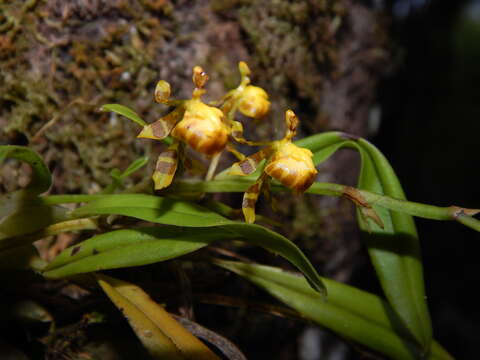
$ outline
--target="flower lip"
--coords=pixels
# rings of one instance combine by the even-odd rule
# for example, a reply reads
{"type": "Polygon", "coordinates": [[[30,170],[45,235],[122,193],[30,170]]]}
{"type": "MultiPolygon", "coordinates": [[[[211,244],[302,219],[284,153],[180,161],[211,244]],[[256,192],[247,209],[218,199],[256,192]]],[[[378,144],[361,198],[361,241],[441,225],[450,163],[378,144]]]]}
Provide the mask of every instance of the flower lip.
{"type": "Polygon", "coordinates": [[[207,155],[212,155],[221,151],[225,148],[228,138],[228,132],[223,120],[223,112],[217,108],[209,106],[197,100],[194,100],[187,103],[185,114],[182,119],[175,127],[172,132],[173,136],[190,145],[194,150],[207,155]]]}
{"type": "Polygon", "coordinates": [[[303,192],[310,187],[315,179],[317,172],[309,154],[300,150],[307,150],[297,147],[297,152],[291,156],[278,156],[273,155],[272,159],[266,167],[265,172],[273,178],[277,180],[285,186],[299,192],[303,192]]]}

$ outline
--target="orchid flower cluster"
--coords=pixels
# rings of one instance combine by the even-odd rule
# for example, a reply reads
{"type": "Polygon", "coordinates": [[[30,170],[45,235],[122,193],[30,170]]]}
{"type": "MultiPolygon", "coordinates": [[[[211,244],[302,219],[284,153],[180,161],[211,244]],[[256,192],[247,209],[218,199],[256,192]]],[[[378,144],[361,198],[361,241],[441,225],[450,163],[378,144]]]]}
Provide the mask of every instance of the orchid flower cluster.
{"type": "Polygon", "coordinates": [[[283,139],[264,142],[253,142],[244,138],[242,124],[234,119],[237,112],[256,120],[264,118],[270,110],[270,102],[265,89],[250,84],[250,70],[246,62],[239,62],[239,69],[241,76],[240,84],[218,101],[211,104],[204,103],[201,98],[206,91],[204,87],[209,78],[200,66],[194,66],[192,79],[195,86],[191,98],[186,100],[170,100],[171,88],[168,82],[161,80],[156,85],[154,98],[156,102],[172,106],[174,110],[153,123],[144,125],[138,137],[158,140],[162,140],[170,135],[174,141],[159,156],[152,177],[156,191],[171,185],[180,160],[188,168],[190,162],[185,153],[185,146],[212,158],[206,177],[207,181],[212,179],[220,156],[226,149],[240,160],[231,166],[229,174],[243,176],[253,173],[264,159],[265,165],[260,176],[246,191],[243,198],[242,209],[246,222],[251,223],[255,222],[255,205],[262,190],[268,196],[269,182],[272,178],[297,193],[302,193],[308,189],[314,181],[317,171],[313,163],[311,151],[296,145],[292,142],[295,135],[299,120],[292,110],[287,110],[285,115],[286,131],[283,139]],[[253,146],[264,146],[261,150],[247,157],[235,149],[235,143],[253,146]]]}

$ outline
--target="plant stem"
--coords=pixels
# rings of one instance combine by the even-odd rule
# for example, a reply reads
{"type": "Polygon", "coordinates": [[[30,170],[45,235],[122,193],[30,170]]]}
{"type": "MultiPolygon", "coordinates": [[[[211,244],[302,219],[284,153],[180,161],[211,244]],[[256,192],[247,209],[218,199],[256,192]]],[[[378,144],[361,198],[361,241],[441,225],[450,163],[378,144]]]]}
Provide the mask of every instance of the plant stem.
{"type": "MultiPolygon", "coordinates": [[[[331,183],[315,182],[307,191],[307,193],[332,196],[344,196],[354,201],[357,205],[379,206],[391,210],[396,211],[423,218],[435,220],[455,220],[475,230],[480,232],[480,220],[474,218],[473,216],[480,213],[480,209],[468,209],[455,206],[442,207],[402,200],[355,188],[339,184],[331,183]]],[[[222,192],[243,192],[256,181],[251,177],[242,177],[229,180],[215,180],[211,181],[185,180],[176,182],[167,189],[167,193],[171,193],[178,195],[185,193],[222,192]]],[[[46,205],[87,202],[100,199],[106,196],[115,196],[113,195],[52,195],[40,197],[46,205]]],[[[272,191],[277,192],[289,190],[278,184],[272,184],[272,191]]]]}
{"type": "MultiPolygon", "coordinates": [[[[307,193],[332,196],[344,196],[352,200],[352,194],[358,196],[359,201],[355,201],[356,205],[364,203],[369,206],[377,205],[387,209],[404,213],[414,216],[435,220],[455,220],[475,230],[480,231],[480,221],[472,217],[480,212],[478,209],[466,209],[455,206],[441,207],[397,199],[362,190],[339,184],[316,182],[307,190],[307,193]]],[[[173,184],[169,190],[176,194],[182,193],[201,192],[243,192],[256,180],[245,177],[232,180],[218,180],[206,182],[202,181],[180,181],[173,184]]],[[[286,187],[276,184],[271,186],[273,192],[287,191],[286,187]]]]}
{"type": "Polygon", "coordinates": [[[222,153],[223,152],[218,152],[217,154],[213,155],[209,167],[206,177],[205,181],[210,181],[213,177],[216,169],[218,165],[220,157],[222,153]]]}

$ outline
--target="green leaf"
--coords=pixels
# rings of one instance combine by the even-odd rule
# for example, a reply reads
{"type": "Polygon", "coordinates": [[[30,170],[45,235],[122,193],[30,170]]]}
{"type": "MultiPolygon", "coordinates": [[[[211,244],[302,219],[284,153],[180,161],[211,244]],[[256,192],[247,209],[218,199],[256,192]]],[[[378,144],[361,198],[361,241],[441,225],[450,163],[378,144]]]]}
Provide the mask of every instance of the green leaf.
{"type": "Polygon", "coordinates": [[[229,234],[224,237],[234,238],[260,246],[272,252],[283,256],[304,273],[317,291],[324,293],[324,288],[319,276],[315,269],[298,247],[286,238],[277,233],[258,225],[232,221],[214,212],[193,203],[154,196],[139,194],[121,194],[117,195],[106,195],[97,200],[75,210],[70,215],[74,217],[86,217],[111,214],[128,216],[151,222],[170,225],[200,228],[207,228],[210,234],[214,234],[218,231],[229,234]]]}
{"type": "Polygon", "coordinates": [[[98,235],[66,249],[51,261],[45,270],[44,276],[51,278],[60,278],[77,274],[109,269],[144,265],[167,260],[192,252],[214,241],[239,238],[235,234],[219,229],[203,228],[183,228],[170,226],[164,227],[145,227],[133,229],[118,230],[98,235]]]}
{"type": "Polygon", "coordinates": [[[121,174],[121,178],[125,178],[131,175],[138,170],[147,164],[149,159],[149,158],[145,156],[137,159],[130,164],[125,171],[121,174]]]}
{"type": "Polygon", "coordinates": [[[97,200],[91,202],[86,205],[75,210],[71,214],[72,217],[86,217],[98,215],[108,215],[112,214],[129,216],[152,222],[171,225],[196,227],[217,226],[231,222],[229,220],[216,213],[191,202],[175,200],[158,196],[154,196],[142,194],[116,194],[114,195],[106,195],[97,200]]]}
{"type": "MultiPolygon", "coordinates": [[[[421,358],[424,350],[413,341],[390,305],[377,296],[353,287],[328,279],[322,278],[329,295],[328,301],[323,301],[316,292],[312,291],[304,277],[285,272],[280,269],[272,267],[220,260],[213,260],[218,265],[232,271],[254,283],[310,320],[335,332],[345,338],[359,343],[383,354],[393,359],[404,360],[415,360],[421,358]]],[[[454,359],[438,343],[432,342],[429,354],[425,359],[438,360],[450,360],[454,359]]]]}
{"type": "Polygon", "coordinates": [[[104,194],[110,194],[114,192],[122,183],[124,179],[132,174],[139,169],[147,164],[149,159],[148,157],[140,157],[131,163],[123,173],[119,170],[115,168],[109,173],[113,180],[112,183],[107,186],[101,193],[104,194]]]}
{"type": "MultiPolygon", "coordinates": [[[[368,251],[376,272],[386,296],[405,326],[424,349],[428,351],[432,337],[432,331],[430,317],[425,298],[423,271],[420,254],[420,248],[418,236],[412,216],[402,212],[388,210],[372,203],[375,212],[380,218],[384,225],[383,229],[362,215],[361,208],[357,211],[359,224],[365,235],[365,240],[368,251]]],[[[362,161],[358,184],[360,189],[402,200],[406,198],[399,181],[388,161],[378,149],[365,140],[346,134],[338,132],[329,132],[319,135],[315,135],[297,142],[300,146],[306,146],[314,152],[314,159],[317,163],[325,160],[341,147],[352,148],[360,152],[362,161]]]]}
{"type": "Polygon", "coordinates": [[[147,125],[147,124],[136,112],[129,108],[123,105],[117,104],[104,104],[100,109],[101,111],[105,111],[105,112],[109,111],[114,112],[123,116],[133,121],[143,127],[147,125]]]}
{"type": "Polygon", "coordinates": [[[320,150],[335,144],[345,141],[345,137],[342,137],[343,133],[339,132],[324,132],[307,137],[299,140],[294,143],[298,146],[303,147],[310,149],[314,153],[320,150]]]}
{"type": "MultiPolygon", "coordinates": [[[[374,223],[367,224],[359,214],[359,222],[362,229],[371,232],[365,239],[371,259],[383,289],[387,298],[407,328],[418,342],[428,351],[432,338],[432,331],[430,317],[426,301],[419,240],[415,225],[412,216],[395,211],[390,211],[372,204],[374,209],[385,224],[383,230],[374,223]]],[[[375,147],[361,138],[358,142],[361,150],[362,166],[358,187],[373,192],[402,200],[406,198],[397,177],[387,160],[375,147]]]]}
{"type": "Polygon", "coordinates": [[[51,185],[51,175],[49,169],[38,154],[33,150],[23,146],[3,145],[0,148],[0,167],[6,158],[13,158],[28,163],[32,169],[32,174],[30,182],[24,190],[28,190],[29,194],[37,195],[48,190],[51,185]]]}

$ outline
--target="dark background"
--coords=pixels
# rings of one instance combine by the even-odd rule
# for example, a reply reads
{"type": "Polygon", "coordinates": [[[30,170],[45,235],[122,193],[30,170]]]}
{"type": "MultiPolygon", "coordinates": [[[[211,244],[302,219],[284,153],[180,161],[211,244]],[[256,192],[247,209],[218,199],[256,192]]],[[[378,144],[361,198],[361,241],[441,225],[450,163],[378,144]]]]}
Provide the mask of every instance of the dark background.
{"type": "MultiPolygon", "coordinates": [[[[380,131],[373,141],[389,158],[405,188],[408,198],[415,201],[444,206],[455,205],[478,208],[480,203],[479,179],[480,81],[480,1],[415,1],[390,2],[388,11],[393,17],[392,32],[393,39],[398,47],[399,69],[382,82],[379,92],[379,100],[382,110],[380,131]]],[[[455,223],[443,223],[416,219],[422,243],[428,301],[431,311],[435,337],[458,359],[475,359],[478,349],[480,311],[474,292],[480,281],[480,265],[478,259],[478,234],[455,223]]]]}

